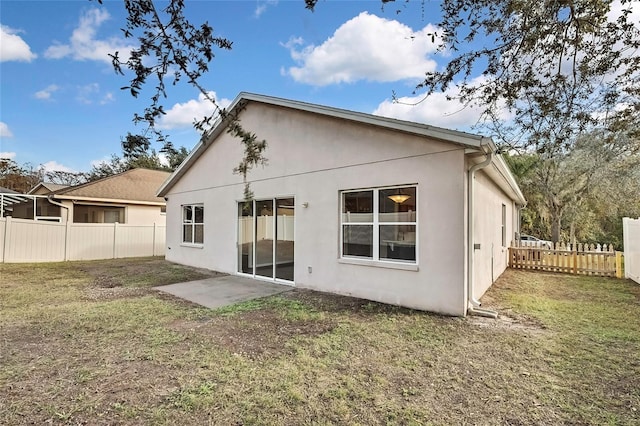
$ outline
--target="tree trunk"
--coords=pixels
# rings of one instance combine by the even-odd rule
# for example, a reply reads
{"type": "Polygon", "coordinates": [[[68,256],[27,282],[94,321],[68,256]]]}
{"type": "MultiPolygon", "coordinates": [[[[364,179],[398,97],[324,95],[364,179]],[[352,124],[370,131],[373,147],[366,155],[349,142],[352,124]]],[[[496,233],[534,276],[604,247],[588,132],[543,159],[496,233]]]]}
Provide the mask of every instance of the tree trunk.
{"type": "Polygon", "coordinates": [[[571,244],[574,245],[576,244],[575,235],[575,221],[572,220],[570,226],[570,235],[569,239],[571,244]]]}
{"type": "Polygon", "coordinates": [[[555,243],[559,242],[560,240],[561,223],[562,213],[561,211],[552,211],[551,225],[552,237],[552,241],[555,243]]]}

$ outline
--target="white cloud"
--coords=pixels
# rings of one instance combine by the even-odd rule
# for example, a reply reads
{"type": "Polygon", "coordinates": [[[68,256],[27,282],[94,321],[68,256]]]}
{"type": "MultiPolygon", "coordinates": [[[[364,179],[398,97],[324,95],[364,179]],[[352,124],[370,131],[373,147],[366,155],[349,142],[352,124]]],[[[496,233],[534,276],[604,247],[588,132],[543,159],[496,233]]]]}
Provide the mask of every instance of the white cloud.
{"type": "MultiPolygon", "coordinates": [[[[398,98],[396,102],[388,99],[382,102],[372,114],[452,129],[468,131],[479,122],[483,109],[475,105],[465,106],[453,98],[459,95],[458,87],[453,87],[444,93],[435,93],[426,98],[422,95],[398,98]]],[[[508,111],[503,110],[499,117],[503,120],[508,121],[513,117],[508,111]]],[[[472,80],[472,84],[480,84],[483,80],[482,76],[472,80]]]]}
{"type": "Polygon", "coordinates": [[[76,171],[55,161],[52,160],[42,164],[43,169],[47,172],[58,171],[75,173],[76,171]]]}
{"type": "Polygon", "coordinates": [[[16,157],[16,153],[14,152],[0,152],[0,159],[13,159],[16,157]]]}
{"type": "MultiPolygon", "coordinates": [[[[177,103],[162,116],[158,124],[159,128],[164,129],[170,129],[188,127],[193,126],[194,120],[200,120],[205,117],[207,117],[214,113],[215,108],[211,102],[201,93],[197,99],[193,99],[183,103],[177,103]]],[[[214,91],[208,94],[213,97],[220,108],[225,108],[231,104],[231,100],[223,98],[218,100],[214,91]]]]}
{"type": "Polygon", "coordinates": [[[69,56],[76,60],[90,60],[101,61],[111,63],[111,59],[108,55],[117,52],[123,53],[122,57],[127,58],[132,47],[125,44],[124,40],[116,37],[112,37],[104,40],[95,39],[97,30],[110,16],[106,10],[94,8],[89,10],[81,16],[78,27],[73,31],[68,44],[55,44],[49,47],[45,52],[45,57],[52,59],[60,59],[69,56]]]}
{"type": "Polygon", "coordinates": [[[93,167],[98,167],[103,164],[112,162],[111,161],[112,156],[106,156],[101,159],[93,160],[90,162],[90,166],[93,167]]]}
{"type": "Polygon", "coordinates": [[[13,133],[10,130],[7,124],[3,122],[0,122],[0,137],[7,138],[13,137],[13,133]]]}
{"type": "Polygon", "coordinates": [[[256,8],[254,12],[254,18],[258,18],[266,11],[268,7],[272,6],[276,6],[278,4],[278,0],[258,0],[256,8]]]}
{"type": "Polygon", "coordinates": [[[20,32],[7,26],[0,25],[0,62],[11,61],[17,61],[30,62],[37,57],[31,50],[28,44],[16,33],[20,32]]]}
{"type": "Polygon", "coordinates": [[[107,92],[99,102],[101,106],[112,102],[115,100],[113,93],[109,92],[107,92]]]}
{"type": "Polygon", "coordinates": [[[300,38],[293,38],[283,46],[289,49],[292,58],[299,66],[291,67],[283,73],[290,75],[296,81],[317,86],[342,83],[351,83],[361,80],[388,82],[411,79],[420,79],[425,72],[436,70],[437,63],[427,56],[435,52],[439,42],[431,39],[437,28],[431,24],[416,32],[409,27],[397,21],[381,18],[363,11],[361,14],[343,24],[332,36],[319,46],[307,45],[298,50],[304,43],[300,38]]]}
{"type": "Polygon", "coordinates": [[[115,100],[114,96],[110,91],[102,95],[101,90],[99,83],[91,83],[86,85],[77,87],[77,93],[76,100],[81,103],[87,105],[95,104],[104,105],[112,102],[115,100]]]}
{"type": "Polygon", "coordinates": [[[52,94],[57,91],[59,90],[59,86],[58,86],[54,84],[48,86],[44,89],[39,91],[34,94],[35,98],[43,100],[47,100],[51,99],[52,94]]]}

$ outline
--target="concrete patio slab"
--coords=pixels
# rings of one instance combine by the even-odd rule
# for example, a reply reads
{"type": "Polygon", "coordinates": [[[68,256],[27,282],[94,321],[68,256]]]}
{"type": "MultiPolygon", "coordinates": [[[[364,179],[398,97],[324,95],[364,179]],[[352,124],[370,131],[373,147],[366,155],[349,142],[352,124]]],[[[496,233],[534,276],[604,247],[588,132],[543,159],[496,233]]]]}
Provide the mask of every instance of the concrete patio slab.
{"type": "Polygon", "coordinates": [[[267,282],[231,275],[218,277],[194,281],[154,287],[154,289],[161,291],[200,305],[213,309],[237,303],[259,298],[270,296],[292,290],[295,287],[267,282]]]}

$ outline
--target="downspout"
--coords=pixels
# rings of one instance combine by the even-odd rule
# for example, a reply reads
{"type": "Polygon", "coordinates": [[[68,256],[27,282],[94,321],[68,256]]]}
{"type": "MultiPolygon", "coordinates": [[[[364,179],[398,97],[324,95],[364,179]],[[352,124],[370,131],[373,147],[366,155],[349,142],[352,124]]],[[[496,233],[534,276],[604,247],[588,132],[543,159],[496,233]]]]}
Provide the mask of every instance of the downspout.
{"type": "Polygon", "coordinates": [[[48,195],[47,198],[48,201],[52,204],[58,206],[67,210],[67,216],[66,221],[69,221],[69,207],[59,202],[55,201],[52,199],[52,195],[48,195]]]}
{"type": "Polygon", "coordinates": [[[478,315],[493,318],[497,318],[498,314],[494,311],[479,308],[481,303],[473,297],[474,253],[475,253],[474,238],[474,188],[475,172],[486,167],[492,162],[494,153],[491,150],[486,156],[485,160],[469,168],[468,173],[468,178],[467,193],[468,197],[467,224],[468,240],[467,244],[468,248],[467,282],[468,302],[468,306],[467,313],[471,315],[478,315]]]}

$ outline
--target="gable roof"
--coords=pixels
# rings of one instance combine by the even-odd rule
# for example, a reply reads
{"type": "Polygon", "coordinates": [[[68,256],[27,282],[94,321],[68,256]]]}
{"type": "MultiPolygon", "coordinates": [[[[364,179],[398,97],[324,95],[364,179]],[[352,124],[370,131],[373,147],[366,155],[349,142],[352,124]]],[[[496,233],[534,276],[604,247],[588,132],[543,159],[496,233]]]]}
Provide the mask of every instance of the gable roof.
{"type": "Polygon", "coordinates": [[[70,199],[77,200],[123,202],[138,204],[153,204],[163,205],[166,201],[156,195],[156,191],[171,174],[164,171],[136,168],[118,174],[80,185],[60,189],[52,193],[54,199],[70,199]]]}
{"type": "Polygon", "coordinates": [[[42,195],[56,191],[62,189],[69,187],[69,185],[58,184],[47,182],[40,182],[30,190],[26,193],[31,195],[43,189],[42,195]]]}
{"type": "MultiPolygon", "coordinates": [[[[462,146],[474,152],[484,153],[495,152],[497,148],[491,138],[459,131],[407,121],[304,102],[245,92],[241,92],[234,100],[228,109],[228,116],[236,116],[239,111],[250,103],[259,103],[302,111],[334,118],[355,122],[451,143],[462,146]]],[[[164,196],[208,148],[215,139],[226,130],[229,119],[218,118],[209,132],[198,143],[179,167],[163,185],[158,190],[158,196],[164,196]]],[[[501,157],[497,155],[492,162],[499,175],[503,177],[511,197],[522,205],[526,202],[515,180],[501,157]]]]}

